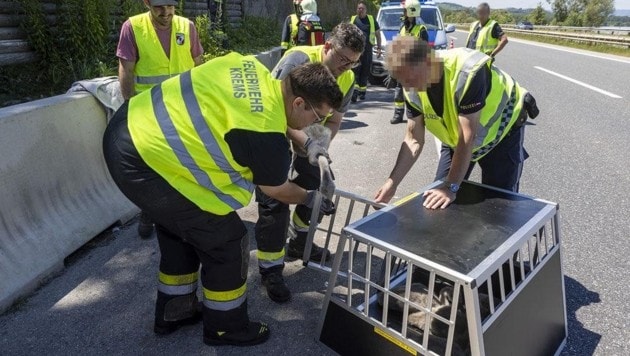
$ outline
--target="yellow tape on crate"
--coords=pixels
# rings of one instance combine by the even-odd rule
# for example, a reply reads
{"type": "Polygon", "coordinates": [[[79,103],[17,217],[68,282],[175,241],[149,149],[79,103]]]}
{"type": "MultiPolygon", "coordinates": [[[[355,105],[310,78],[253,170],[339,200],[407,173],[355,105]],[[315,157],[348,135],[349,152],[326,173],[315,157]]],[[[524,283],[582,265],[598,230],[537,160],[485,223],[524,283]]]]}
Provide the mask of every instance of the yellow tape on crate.
{"type": "Polygon", "coordinates": [[[411,347],[407,345],[401,341],[388,334],[383,330],[377,327],[374,327],[374,332],[394,344],[413,355],[417,355],[417,352],[411,347]]]}

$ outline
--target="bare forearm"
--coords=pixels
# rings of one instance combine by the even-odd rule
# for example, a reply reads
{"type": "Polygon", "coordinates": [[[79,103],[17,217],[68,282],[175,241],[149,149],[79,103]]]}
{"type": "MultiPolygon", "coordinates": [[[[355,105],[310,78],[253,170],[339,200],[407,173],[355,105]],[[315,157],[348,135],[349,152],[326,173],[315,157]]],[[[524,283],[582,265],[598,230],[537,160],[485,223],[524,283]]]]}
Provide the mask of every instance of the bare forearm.
{"type": "Polygon", "coordinates": [[[307,197],[307,192],[306,190],[291,182],[287,181],[283,185],[275,187],[263,186],[258,187],[267,195],[272,198],[282,202],[286,204],[303,204],[307,197]]]}
{"type": "Polygon", "coordinates": [[[389,177],[395,186],[398,186],[414,164],[420,155],[424,144],[424,140],[421,141],[405,139],[402,144],[394,167],[389,177]]]}
{"type": "Polygon", "coordinates": [[[133,73],[129,73],[127,69],[126,70],[121,64],[119,67],[119,78],[121,94],[123,96],[124,100],[128,100],[135,94],[133,73]]]}
{"type": "Polygon", "coordinates": [[[331,133],[331,141],[335,137],[340,128],[343,115],[342,113],[335,111],[333,115],[330,119],[326,121],[325,126],[330,129],[331,133]]]}
{"type": "Polygon", "coordinates": [[[292,142],[294,146],[303,147],[304,147],[308,138],[308,136],[303,131],[290,128],[288,128],[287,131],[287,136],[292,142]]]}
{"type": "Polygon", "coordinates": [[[446,179],[448,182],[460,184],[464,179],[471,162],[473,145],[472,144],[472,139],[470,143],[465,143],[463,139],[461,139],[454,151],[453,155],[450,169],[446,179]]]}
{"type": "Polygon", "coordinates": [[[491,54],[492,57],[496,56],[506,45],[508,43],[508,39],[506,35],[503,35],[501,38],[499,43],[495,49],[491,54]]]}

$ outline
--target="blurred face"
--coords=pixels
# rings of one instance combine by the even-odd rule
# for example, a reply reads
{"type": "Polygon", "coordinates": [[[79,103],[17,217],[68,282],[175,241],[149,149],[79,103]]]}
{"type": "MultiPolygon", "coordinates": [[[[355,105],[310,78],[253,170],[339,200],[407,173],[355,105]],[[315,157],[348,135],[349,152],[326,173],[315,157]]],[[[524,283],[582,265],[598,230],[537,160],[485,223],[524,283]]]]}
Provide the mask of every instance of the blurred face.
{"type": "Polygon", "coordinates": [[[332,112],[332,108],[325,104],[320,105],[320,107],[316,107],[301,97],[297,97],[293,100],[292,105],[291,112],[287,120],[288,126],[296,130],[300,130],[315,123],[321,122],[327,116],[332,112]]]}
{"type": "Polygon", "coordinates": [[[169,5],[171,6],[149,6],[150,13],[153,21],[157,24],[162,27],[168,27],[171,25],[173,17],[175,13],[175,6],[169,5]]]}
{"type": "Polygon", "coordinates": [[[358,4],[357,7],[357,14],[360,18],[364,18],[367,14],[367,9],[365,5],[363,4],[358,4]]]}
{"type": "Polygon", "coordinates": [[[426,91],[429,86],[440,81],[442,73],[441,61],[435,57],[433,53],[431,53],[426,61],[398,66],[392,69],[392,75],[405,89],[414,89],[418,91],[426,91]]]}
{"type": "Polygon", "coordinates": [[[490,13],[489,8],[488,8],[484,6],[479,6],[477,9],[477,15],[480,22],[486,22],[489,18],[490,13]]]}
{"type": "Polygon", "coordinates": [[[338,78],[342,73],[355,67],[358,65],[361,53],[356,53],[347,48],[335,48],[331,43],[327,42],[324,46],[324,53],[322,62],[332,73],[335,78],[338,78]]]}

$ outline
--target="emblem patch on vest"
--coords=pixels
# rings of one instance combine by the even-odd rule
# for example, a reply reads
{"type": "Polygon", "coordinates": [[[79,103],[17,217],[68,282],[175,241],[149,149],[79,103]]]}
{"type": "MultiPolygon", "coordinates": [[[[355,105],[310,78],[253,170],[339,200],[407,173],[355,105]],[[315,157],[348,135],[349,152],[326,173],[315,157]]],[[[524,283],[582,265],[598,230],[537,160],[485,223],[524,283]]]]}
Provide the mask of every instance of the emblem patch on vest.
{"type": "Polygon", "coordinates": [[[183,45],[185,42],[185,37],[184,33],[176,33],[176,43],[179,45],[183,45]]]}

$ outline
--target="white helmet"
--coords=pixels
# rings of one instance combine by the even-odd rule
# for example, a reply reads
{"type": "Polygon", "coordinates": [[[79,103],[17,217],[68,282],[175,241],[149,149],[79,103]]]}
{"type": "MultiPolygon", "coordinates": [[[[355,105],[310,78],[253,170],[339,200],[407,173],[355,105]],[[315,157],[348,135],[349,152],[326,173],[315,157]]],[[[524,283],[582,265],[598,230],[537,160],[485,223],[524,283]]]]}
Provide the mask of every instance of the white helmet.
{"type": "Polygon", "coordinates": [[[419,0],[406,0],[404,3],[404,9],[406,9],[407,17],[420,17],[421,11],[421,5],[419,0]]]}
{"type": "Polygon", "coordinates": [[[316,0],[302,0],[300,4],[302,11],[303,14],[317,14],[317,4],[316,0]]]}

